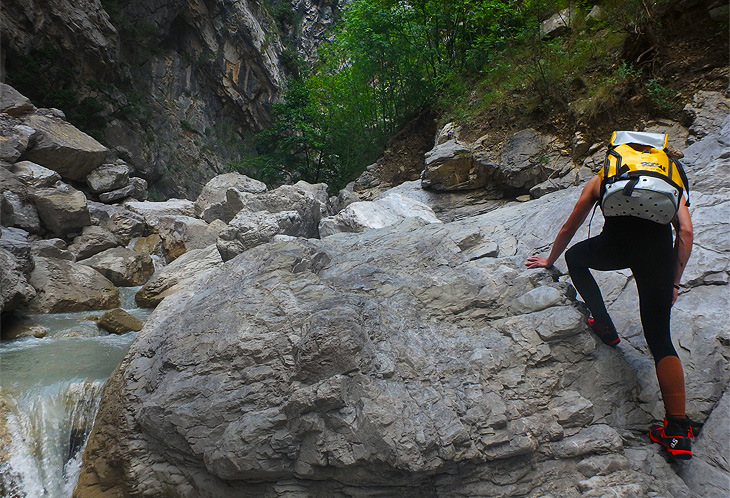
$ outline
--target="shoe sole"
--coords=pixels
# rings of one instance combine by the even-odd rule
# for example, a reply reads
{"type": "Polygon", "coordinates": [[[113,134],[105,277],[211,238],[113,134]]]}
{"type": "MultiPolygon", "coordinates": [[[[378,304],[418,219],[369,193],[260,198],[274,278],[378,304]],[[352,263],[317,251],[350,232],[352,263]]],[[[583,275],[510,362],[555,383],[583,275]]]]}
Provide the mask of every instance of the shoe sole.
{"type": "Polygon", "coordinates": [[[688,460],[692,458],[692,454],[691,450],[681,450],[673,449],[664,444],[665,443],[657,438],[650,432],[649,434],[652,441],[657,443],[666,449],[673,458],[678,459],[684,460],[688,460]]]}

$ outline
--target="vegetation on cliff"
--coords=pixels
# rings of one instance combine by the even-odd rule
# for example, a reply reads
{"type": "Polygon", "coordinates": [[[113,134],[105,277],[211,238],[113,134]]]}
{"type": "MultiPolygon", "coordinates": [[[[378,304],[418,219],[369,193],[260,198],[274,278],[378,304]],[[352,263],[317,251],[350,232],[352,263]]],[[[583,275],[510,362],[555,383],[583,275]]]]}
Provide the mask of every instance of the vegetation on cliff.
{"type": "MultiPolygon", "coordinates": [[[[636,0],[606,0],[601,2],[526,0],[520,3],[501,0],[358,0],[349,5],[329,42],[321,46],[317,64],[293,77],[283,101],[272,108],[276,123],[257,137],[258,156],[237,162],[237,169],[270,183],[300,179],[343,187],[381,154],[389,137],[425,108],[435,108],[446,119],[456,118],[477,133],[496,128],[512,128],[520,121],[567,135],[579,131],[599,134],[627,119],[632,127],[639,118],[657,114],[677,119],[691,93],[680,93],[692,78],[698,78],[695,51],[704,45],[697,40],[724,36],[728,22],[712,23],[701,33],[688,33],[684,17],[693,13],[682,0],[651,2],[636,0]],[[566,30],[546,33],[546,21],[557,13],[566,30]],[[690,41],[678,54],[669,53],[682,39],[690,41]]],[[[705,72],[722,65],[722,54],[715,60],[704,60],[705,72]]]]}

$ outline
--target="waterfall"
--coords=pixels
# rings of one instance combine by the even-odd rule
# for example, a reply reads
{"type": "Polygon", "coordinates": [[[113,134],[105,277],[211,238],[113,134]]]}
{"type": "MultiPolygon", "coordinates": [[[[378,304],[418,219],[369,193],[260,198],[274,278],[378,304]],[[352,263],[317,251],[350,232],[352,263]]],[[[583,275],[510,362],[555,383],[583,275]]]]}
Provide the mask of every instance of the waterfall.
{"type": "MultiPolygon", "coordinates": [[[[125,355],[137,333],[129,333],[121,335],[109,334],[99,329],[91,315],[99,315],[104,312],[77,312],[28,316],[27,321],[43,326],[48,332],[45,338],[32,337],[0,342],[0,498],[70,498],[79,476],[83,450],[100,403],[103,385],[125,355]]],[[[138,288],[120,288],[122,308],[144,321],[152,310],[138,309],[133,299],[138,288]]]]}
{"type": "Polygon", "coordinates": [[[17,398],[6,399],[6,431],[12,437],[7,449],[8,458],[1,479],[7,496],[28,497],[70,497],[76,484],[80,470],[82,450],[90,432],[100,401],[104,381],[70,381],[29,389],[17,398]]]}

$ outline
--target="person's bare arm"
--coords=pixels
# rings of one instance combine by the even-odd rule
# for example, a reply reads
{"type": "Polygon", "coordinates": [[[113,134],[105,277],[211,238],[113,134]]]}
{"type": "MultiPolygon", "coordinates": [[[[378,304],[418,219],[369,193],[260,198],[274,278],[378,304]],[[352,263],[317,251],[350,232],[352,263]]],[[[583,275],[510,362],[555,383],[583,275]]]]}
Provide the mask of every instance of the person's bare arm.
{"type": "Polygon", "coordinates": [[[531,268],[550,268],[566,248],[579,228],[585,220],[600,195],[600,186],[601,180],[598,176],[594,176],[584,187],[581,193],[580,197],[576,203],[572,212],[558,233],[554,242],[550,253],[547,258],[538,256],[532,256],[527,259],[526,267],[531,268]]]}
{"type": "Polygon", "coordinates": [[[674,286],[672,303],[673,305],[678,296],[678,288],[683,273],[691,253],[693,241],[693,228],[688,208],[684,197],[682,197],[677,215],[672,222],[675,228],[676,236],[674,248],[675,253],[674,286]]]}

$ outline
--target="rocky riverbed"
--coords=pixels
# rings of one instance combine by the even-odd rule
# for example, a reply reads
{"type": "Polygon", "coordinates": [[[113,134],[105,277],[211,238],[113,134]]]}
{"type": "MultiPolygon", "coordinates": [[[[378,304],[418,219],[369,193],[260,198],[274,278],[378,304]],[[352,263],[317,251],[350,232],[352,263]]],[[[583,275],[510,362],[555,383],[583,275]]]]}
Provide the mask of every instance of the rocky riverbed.
{"type": "MultiPolygon", "coordinates": [[[[3,313],[3,337],[43,336],[42,328],[21,325],[34,313],[120,309],[118,287],[141,286],[135,301],[156,308],[107,385],[87,450],[76,496],[465,496],[604,496],[608,489],[617,496],[726,496],[728,491],[727,425],[730,340],[728,333],[728,183],[730,120],[728,99],[719,93],[701,92],[687,111],[694,124],[646,123],[645,129],[671,131],[675,147],[683,150],[691,181],[695,247],[673,315],[673,334],[686,368],[689,415],[698,427],[695,459],[675,465],[646,437],[646,428],[663,416],[650,356],[641,333],[633,279],[628,271],[599,276],[623,341],[616,351],[599,344],[585,327],[585,315],[561,261],[549,272],[523,269],[529,254],[546,251],[586,180],[604,156],[601,144],[565,143],[528,129],[518,132],[497,151],[462,141],[454,125],[441,130],[425,160],[422,180],[391,187],[377,179],[377,165],[335,197],[328,197],[326,185],[285,185],[274,189],[236,173],[212,178],[196,200],[146,201],[144,185],[125,161],[67,123],[58,111],[39,108],[6,86],[0,108],[2,209],[0,309],[3,313]]],[[[102,322],[118,325],[120,312],[102,322]]],[[[600,211],[592,223],[599,230],[600,211]]]]}

